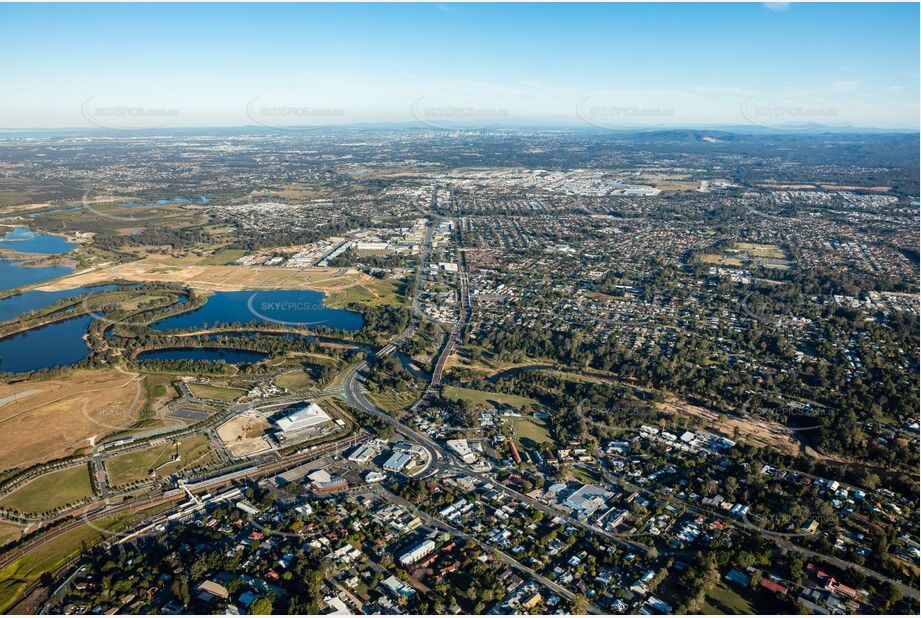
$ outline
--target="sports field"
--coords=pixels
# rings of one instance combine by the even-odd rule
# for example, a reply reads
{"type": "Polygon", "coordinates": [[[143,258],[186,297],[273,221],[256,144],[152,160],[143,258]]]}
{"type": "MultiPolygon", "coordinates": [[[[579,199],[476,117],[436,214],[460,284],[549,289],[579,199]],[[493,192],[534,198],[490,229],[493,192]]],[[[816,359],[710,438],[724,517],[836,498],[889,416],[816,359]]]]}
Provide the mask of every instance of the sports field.
{"type": "Polygon", "coordinates": [[[42,476],[32,481],[0,500],[0,505],[17,510],[22,513],[30,513],[39,514],[93,495],[89,471],[86,465],[81,464],[72,468],[53,472],[42,476]]]}

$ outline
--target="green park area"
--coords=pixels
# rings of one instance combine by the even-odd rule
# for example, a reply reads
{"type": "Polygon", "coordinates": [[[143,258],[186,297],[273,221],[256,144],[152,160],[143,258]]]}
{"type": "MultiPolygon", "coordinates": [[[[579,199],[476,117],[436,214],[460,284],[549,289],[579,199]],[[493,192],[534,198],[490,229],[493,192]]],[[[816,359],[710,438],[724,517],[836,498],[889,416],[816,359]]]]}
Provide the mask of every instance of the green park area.
{"type": "Polygon", "coordinates": [[[472,389],[450,386],[444,387],[444,396],[448,399],[455,401],[467,401],[473,405],[482,406],[508,405],[523,410],[527,409],[537,404],[536,400],[525,397],[503,393],[496,393],[472,389]]]}
{"type": "Polygon", "coordinates": [[[214,461],[216,456],[207,439],[203,436],[191,436],[183,439],[177,444],[172,442],[148,448],[137,452],[124,455],[106,461],[106,466],[111,486],[119,487],[152,477],[151,473],[155,470],[158,477],[164,477],[188,468],[205,465],[214,461]]]}
{"type": "Polygon", "coordinates": [[[222,401],[234,401],[246,393],[241,389],[217,385],[192,383],[187,386],[196,398],[205,399],[212,399],[222,401]]]}
{"type": "Polygon", "coordinates": [[[11,508],[23,513],[31,513],[40,514],[68,504],[77,502],[94,494],[90,480],[89,470],[86,465],[79,465],[74,467],[46,474],[28,483],[5,497],[0,503],[4,507],[11,508]]]}

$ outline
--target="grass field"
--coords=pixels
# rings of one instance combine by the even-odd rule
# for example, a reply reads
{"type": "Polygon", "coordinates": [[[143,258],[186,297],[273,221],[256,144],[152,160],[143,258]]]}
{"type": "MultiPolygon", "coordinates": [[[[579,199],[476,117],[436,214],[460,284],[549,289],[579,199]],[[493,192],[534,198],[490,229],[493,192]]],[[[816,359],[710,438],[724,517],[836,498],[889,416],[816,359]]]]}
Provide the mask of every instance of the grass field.
{"type": "Polygon", "coordinates": [[[170,461],[176,452],[176,446],[172,443],[156,446],[134,453],[123,455],[107,461],[105,465],[112,485],[118,487],[149,478],[151,469],[165,464],[157,470],[157,476],[164,477],[189,467],[215,462],[216,456],[205,436],[194,436],[183,439],[179,445],[180,460],[174,462],[170,461]]]}
{"type": "Polygon", "coordinates": [[[248,253],[246,250],[238,249],[228,249],[217,252],[210,256],[200,261],[199,264],[204,265],[217,265],[219,266],[231,264],[248,253]]]}
{"type": "Polygon", "coordinates": [[[586,484],[595,483],[601,480],[600,475],[594,470],[582,464],[567,467],[567,476],[569,480],[571,480],[586,484]]]}
{"type": "Polygon", "coordinates": [[[734,248],[745,252],[752,257],[757,257],[777,259],[785,259],[787,256],[783,250],[777,245],[771,244],[762,244],[737,242],[734,248]]]}
{"type": "Polygon", "coordinates": [[[294,390],[306,387],[314,383],[306,371],[300,370],[296,370],[280,374],[275,380],[276,385],[280,388],[292,389],[294,390]]]}
{"type": "Polygon", "coordinates": [[[535,399],[502,393],[494,393],[490,392],[451,386],[448,386],[443,389],[445,397],[454,401],[465,400],[475,405],[483,405],[506,404],[521,409],[525,409],[538,403],[535,399]]]}
{"type": "Polygon", "coordinates": [[[369,392],[368,397],[379,407],[387,412],[396,412],[404,410],[415,402],[421,393],[413,390],[408,390],[398,393],[373,394],[369,392]]]}
{"type": "Polygon", "coordinates": [[[7,612],[19,595],[23,592],[44,573],[53,571],[81,552],[84,546],[89,547],[128,527],[133,523],[156,511],[162,511],[167,505],[143,512],[133,513],[124,513],[99,520],[92,525],[86,524],[64,534],[50,543],[41,544],[0,571],[0,612],[7,612]]]}
{"type": "Polygon", "coordinates": [[[343,307],[351,303],[365,304],[369,306],[390,305],[400,305],[403,301],[403,297],[400,293],[400,284],[393,280],[374,280],[328,293],[324,301],[327,306],[334,307],[343,307]]]}
{"type": "Polygon", "coordinates": [[[533,417],[522,417],[512,419],[511,424],[514,438],[520,449],[529,450],[537,450],[542,444],[549,443],[554,443],[551,429],[544,419],[533,417]]]}
{"type": "Polygon", "coordinates": [[[12,541],[17,540],[25,527],[4,522],[0,522],[0,546],[12,541]]]}
{"type": "Polygon", "coordinates": [[[46,474],[28,483],[3,499],[0,503],[6,507],[15,509],[23,513],[41,513],[93,495],[89,471],[87,465],[81,465],[71,468],[46,474]]]}
{"type": "Polygon", "coordinates": [[[189,384],[188,386],[193,395],[198,398],[207,399],[213,399],[223,401],[233,401],[245,394],[245,390],[223,386],[219,386],[208,384],[189,384]]]}
{"type": "Polygon", "coordinates": [[[699,254],[698,258],[700,262],[707,264],[738,267],[742,266],[742,261],[737,258],[727,257],[717,254],[699,254]]]}
{"type": "Polygon", "coordinates": [[[720,583],[712,588],[707,594],[702,610],[706,615],[752,614],[765,613],[762,608],[760,609],[748,600],[734,590],[724,581],[720,581],[720,583]]]}

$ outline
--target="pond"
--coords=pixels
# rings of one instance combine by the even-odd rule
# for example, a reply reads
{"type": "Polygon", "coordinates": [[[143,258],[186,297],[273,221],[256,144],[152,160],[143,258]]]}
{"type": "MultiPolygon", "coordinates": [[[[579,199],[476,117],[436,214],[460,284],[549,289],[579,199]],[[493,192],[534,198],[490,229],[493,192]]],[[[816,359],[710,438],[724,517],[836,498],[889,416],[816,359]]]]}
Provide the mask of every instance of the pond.
{"type": "Polygon", "coordinates": [[[136,357],[138,361],[163,360],[175,361],[186,360],[202,360],[214,362],[222,361],[230,364],[243,363],[252,363],[266,358],[268,354],[252,351],[227,348],[164,348],[166,349],[151,350],[140,353],[136,357]]]}

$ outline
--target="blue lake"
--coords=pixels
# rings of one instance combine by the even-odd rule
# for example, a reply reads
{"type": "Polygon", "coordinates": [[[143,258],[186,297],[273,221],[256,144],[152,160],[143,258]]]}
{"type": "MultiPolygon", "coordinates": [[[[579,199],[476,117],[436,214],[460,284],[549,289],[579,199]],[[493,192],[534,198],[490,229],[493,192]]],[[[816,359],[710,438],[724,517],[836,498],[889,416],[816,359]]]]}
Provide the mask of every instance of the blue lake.
{"type": "Polygon", "coordinates": [[[0,238],[0,248],[23,253],[49,254],[62,254],[70,251],[78,245],[61,236],[35,233],[25,227],[17,226],[0,238]]]}
{"type": "Polygon", "coordinates": [[[326,308],[323,304],[323,294],[315,291],[241,291],[213,293],[202,307],[190,312],[163,319],[151,325],[152,329],[161,331],[173,329],[204,328],[220,323],[274,323],[294,327],[308,327],[319,326],[353,332],[363,327],[363,317],[358,313],[341,309],[326,308]]]}
{"type": "Polygon", "coordinates": [[[24,260],[0,260],[0,290],[9,290],[24,286],[51,280],[74,272],[74,266],[62,265],[34,266],[23,266],[24,260]]]}
{"type": "Polygon", "coordinates": [[[0,371],[20,373],[40,369],[75,364],[85,359],[91,350],[83,338],[93,318],[89,316],[81,316],[27,331],[0,340],[0,371]]]}
{"type": "Polygon", "coordinates": [[[50,292],[33,290],[5,298],[0,300],[0,322],[11,320],[27,312],[44,308],[62,299],[75,297],[85,294],[113,290],[119,286],[113,285],[101,285],[103,286],[84,287],[50,292]]]}
{"type": "Polygon", "coordinates": [[[251,363],[267,358],[267,354],[252,351],[223,348],[169,348],[163,349],[146,351],[137,355],[137,360],[142,362],[152,360],[203,360],[215,362],[222,361],[229,363],[251,363]]]}

